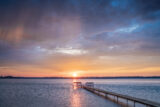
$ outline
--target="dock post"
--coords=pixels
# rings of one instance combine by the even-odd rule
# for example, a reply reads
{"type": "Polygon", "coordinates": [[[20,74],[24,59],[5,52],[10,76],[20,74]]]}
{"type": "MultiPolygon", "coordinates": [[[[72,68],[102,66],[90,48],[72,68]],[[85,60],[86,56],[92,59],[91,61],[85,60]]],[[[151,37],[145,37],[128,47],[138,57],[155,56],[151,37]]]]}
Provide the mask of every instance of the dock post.
{"type": "Polygon", "coordinates": [[[106,93],[105,96],[106,99],[108,97],[106,93]]]}
{"type": "Polygon", "coordinates": [[[134,102],[134,107],[135,107],[135,100],[134,102]]]}

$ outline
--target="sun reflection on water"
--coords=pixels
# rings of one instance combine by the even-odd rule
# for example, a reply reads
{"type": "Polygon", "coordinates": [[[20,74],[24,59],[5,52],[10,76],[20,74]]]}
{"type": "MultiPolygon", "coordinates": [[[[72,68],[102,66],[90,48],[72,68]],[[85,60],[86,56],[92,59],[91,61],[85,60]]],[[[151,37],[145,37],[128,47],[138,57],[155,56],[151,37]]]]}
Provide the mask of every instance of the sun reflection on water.
{"type": "Polygon", "coordinates": [[[73,91],[71,99],[71,107],[82,107],[80,98],[80,94],[78,89],[80,88],[76,86],[78,85],[75,85],[74,82],[78,82],[77,79],[74,78],[73,80],[73,91]]]}
{"type": "Polygon", "coordinates": [[[77,79],[73,79],[73,82],[77,82],[77,79]]]}
{"type": "Polygon", "coordinates": [[[71,100],[71,107],[82,107],[80,97],[80,93],[78,93],[75,89],[74,91],[76,92],[73,92],[71,100]]]}

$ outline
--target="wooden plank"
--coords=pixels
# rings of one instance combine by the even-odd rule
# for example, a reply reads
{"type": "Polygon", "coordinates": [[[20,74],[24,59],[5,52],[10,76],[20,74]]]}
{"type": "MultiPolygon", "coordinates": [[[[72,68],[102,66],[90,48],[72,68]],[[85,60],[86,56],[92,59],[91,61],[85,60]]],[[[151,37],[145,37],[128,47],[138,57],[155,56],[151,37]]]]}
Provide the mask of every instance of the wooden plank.
{"type": "Polygon", "coordinates": [[[116,96],[120,98],[126,99],[127,100],[134,101],[134,102],[143,104],[148,106],[155,107],[160,107],[160,104],[158,103],[143,99],[133,97],[129,96],[116,93],[107,91],[100,89],[94,88],[83,86],[83,88],[93,92],[94,94],[94,91],[101,92],[102,93],[111,95],[116,96]]]}

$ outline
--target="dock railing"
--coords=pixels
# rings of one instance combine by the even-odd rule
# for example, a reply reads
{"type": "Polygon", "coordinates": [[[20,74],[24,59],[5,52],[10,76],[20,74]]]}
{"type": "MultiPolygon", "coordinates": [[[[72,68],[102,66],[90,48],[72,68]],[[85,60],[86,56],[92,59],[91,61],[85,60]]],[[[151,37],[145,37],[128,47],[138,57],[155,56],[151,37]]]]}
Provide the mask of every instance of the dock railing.
{"type": "Polygon", "coordinates": [[[91,92],[102,96],[106,98],[107,98],[108,95],[114,96],[114,99],[116,96],[116,102],[119,103],[119,99],[118,101],[119,98],[127,100],[126,101],[126,106],[129,107],[128,102],[128,101],[132,101],[133,103],[133,107],[136,107],[135,103],[136,104],[137,103],[145,105],[147,107],[160,107],[160,104],[155,102],[150,101],[142,99],[129,96],[116,93],[107,91],[100,89],[90,87],[84,86],[83,87],[83,88],[91,92]]]}

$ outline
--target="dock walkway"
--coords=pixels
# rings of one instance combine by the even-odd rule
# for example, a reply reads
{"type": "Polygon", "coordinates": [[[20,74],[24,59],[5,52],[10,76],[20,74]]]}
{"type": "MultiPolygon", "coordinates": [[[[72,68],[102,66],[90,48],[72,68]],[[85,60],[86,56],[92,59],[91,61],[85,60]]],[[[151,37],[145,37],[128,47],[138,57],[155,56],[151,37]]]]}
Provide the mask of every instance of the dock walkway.
{"type": "Polygon", "coordinates": [[[107,91],[105,90],[95,88],[89,87],[83,85],[82,88],[83,88],[93,93],[101,96],[108,99],[108,95],[113,96],[113,98],[117,101],[115,102],[120,103],[119,98],[124,99],[126,100],[126,104],[124,104],[128,107],[129,107],[128,101],[132,101],[133,103],[133,107],[136,107],[136,103],[142,104],[146,106],[147,107],[160,107],[160,104],[155,102],[150,101],[142,99],[129,96],[116,93],[107,91]]]}

